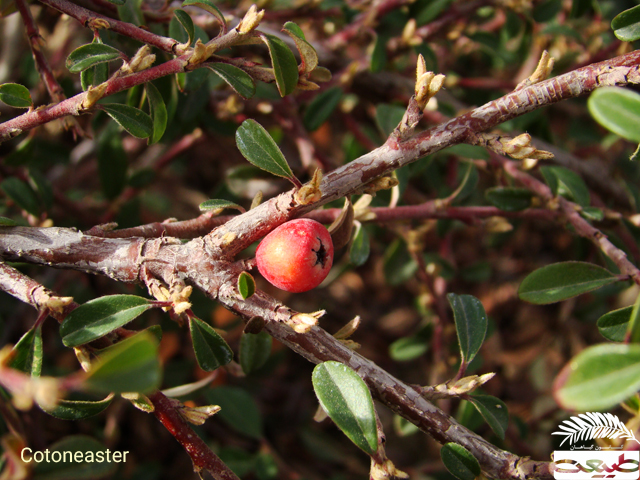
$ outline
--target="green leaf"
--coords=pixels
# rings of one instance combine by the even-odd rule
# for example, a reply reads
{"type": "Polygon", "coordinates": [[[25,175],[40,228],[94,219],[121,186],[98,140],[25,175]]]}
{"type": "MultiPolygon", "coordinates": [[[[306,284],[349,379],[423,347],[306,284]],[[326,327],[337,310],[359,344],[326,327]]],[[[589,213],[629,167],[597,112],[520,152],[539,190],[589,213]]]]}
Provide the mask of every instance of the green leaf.
{"type": "Polygon", "coordinates": [[[42,345],[42,338],[41,327],[31,329],[25,333],[12,349],[12,357],[8,364],[9,367],[26,373],[34,377],[39,377],[41,372],[43,356],[42,345]]]}
{"type": "Polygon", "coordinates": [[[476,166],[471,162],[466,162],[466,167],[462,172],[462,179],[459,186],[456,189],[452,195],[458,203],[459,202],[470,196],[475,190],[479,180],[479,175],[476,166]]]}
{"type": "Polygon", "coordinates": [[[196,317],[190,318],[190,329],[194,351],[199,365],[204,371],[213,371],[221,366],[229,363],[233,358],[233,353],[224,339],[209,325],[196,317]]]}
{"type": "Polygon", "coordinates": [[[272,338],[265,330],[255,334],[251,333],[243,333],[240,342],[239,360],[243,371],[247,375],[261,368],[266,362],[270,356],[272,345],[272,338]]]}
{"type": "Polygon", "coordinates": [[[200,8],[208,12],[216,17],[220,23],[222,27],[223,32],[226,32],[226,24],[224,16],[220,10],[209,0],[186,0],[182,3],[182,7],[191,6],[195,6],[200,8]]]}
{"type": "Polygon", "coordinates": [[[453,293],[448,293],[447,298],[453,310],[456,329],[463,361],[467,364],[471,362],[478,352],[483,342],[486,335],[488,323],[486,313],[482,304],[477,298],[471,295],[457,295],[453,293]]]}
{"type": "Polygon", "coordinates": [[[256,439],[261,439],[263,435],[263,422],[257,405],[252,396],[240,388],[228,386],[222,386],[209,390],[205,395],[208,403],[220,406],[222,410],[215,416],[220,418],[237,431],[249,437],[256,439]]]}
{"type": "Polygon", "coordinates": [[[53,189],[49,180],[37,169],[29,168],[29,180],[39,198],[40,201],[46,209],[51,208],[53,201],[53,189]]]}
{"type": "Polygon", "coordinates": [[[84,384],[87,389],[99,392],[112,393],[133,392],[146,393],[159,387],[162,373],[158,353],[158,342],[154,335],[146,331],[143,331],[102,351],[97,362],[93,363],[84,384]]]}
{"type": "Polygon", "coordinates": [[[627,331],[626,335],[630,343],[640,343],[640,295],[638,295],[634,304],[629,318],[629,322],[627,331]]]}
{"type": "Polygon", "coordinates": [[[47,413],[52,416],[59,419],[73,421],[82,420],[97,415],[106,409],[110,404],[113,398],[113,395],[109,395],[105,399],[98,401],[60,400],[56,406],[50,410],[42,409],[47,413]]]}
{"type": "MultiPolygon", "coordinates": [[[[92,86],[96,86],[108,80],[109,67],[107,62],[102,62],[86,69],[81,72],[80,76],[81,82],[81,86],[84,92],[92,86]]],[[[92,43],[95,44],[103,44],[99,37],[95,37],[92,43]]]]}
{"type": "Polygon", "coordinates": [[[370,69],[372,73],[377,73],[383,70],[387,63],[387,56],[386,47],[389,40],[389,35],[380,34],[376,36],[373,50],[371,56],[370,65],[370,69]]]}
{"type": "Polygon", "coordinates": [[[253,119],[248,119],[243,122],[237,130],[235,135],[237,147],[245,158],[251,163],[259,168],[275,175],[290,179],[295,178],[282,153],[273,139],[265,129],[253,119]]]}
{"type": "Polygon", "coordinates": [[[113,199],[119,195],[126,185],[127,171],[128,165],[126,153],[123,148],[121,134],[117,124],[109,122],[105,129],[98,137],[97,146],[98,172],[103,193],[109,199],[113,199]]]}
{"type": "Polygon", "coordinates": [[[423,7],[420,10],[414,14],[414,19],[415,17],[418,26],[428,23],[437,18],[449,5],[454,0],[433,0],[429,2],[420,2],[417,4],[423,7]]]}
{"type": "Polygon", "coordinates": [[[118,50],[108,45],[101,43],[92,43],[81,46],[69,54],[66,61],[66,65],[71,73],[77,73],[99,64],[112,61],[123,57],[123,54],[118,50]]]}
{"type": "Polygon", "coordinates": [[[174,10],[174,14],[177,20],[182,26],[186,32],[188,36],[187,44],[190,45],[193,43],[195,35],[195,28],[192,20],[188,13],[180,9],[174,10]]]}
{"type": "Polygon", "coordinates": [[[163,98],[159,91],[151,82],[146,82],[145,87],[149,104],[150,115],[153,126],[153,131],[149,138],[149,144],[157,143],[162,137],[166,129],[168,119],[168,115],[165,103],[163,98]]]}
{"type": "Polygon", "coordinates": [[[313,46],[307,42],[304,34],[301,28],[293,22],[289,21],[284,24],[283,29],[293,40],[299,52],[301,60],[301,65],[300,70],[304,73],[308,73],[314,70],[318,65],[318,58],[317,53],[313,46]]]}
{"type": "Polygon", "coordinates": [[[18,225],[17,222],[11,219],[6,217],[0,216],[0,226],[14,226],[18,225]]]}
{"type": "Polygon", "coordinates": [[[559,374],[554,384],[555,399],[562,408],[572,410],[589,411],[609,409],[633,395],[640,389],[640,344],[613,344],[607,343],[589,347],[581,352],[568,363],[559,374]]]}
{"type": "Polygon", "coordinates": [[[628,89],[617,87],[604,87],[596,90],[590,95],[587,104],[590,112],[594,119],[604,127],[622,137],[626,139],[637,143],[640,142],[640,94],[628,89]]]}
{"type": "Polygon", "coordinates": [[[101,297],[90,301],[73,310],[63,321],[60,328],[60,335],[65,346],[74,347],[88,343],[109,333],[127,324],[139,316],[145,311],[154,307],[148,299],[132,295],[111,295],[101,297]]]}
{"type": "Polygon", "coordinates": [[[389,347],[389,354],[392,359],[399,362],[415,360],[417,358],[425,354],[429,350],[428,336],[420,333],[400,338],[391,343],[389,347]]]}
{"type": "Polygon", "coordinates": [[[600,208],[594,207],[583,207],[581,211],[579,212],[582,217],[588,220],[592,221],[596,221],[598,222],[604,220],[604,212],[600,208]]]}
{"type": "Polygon", "coordinates": [[[136,26],[140,26],[144,24],[144,16],[141,8],[142,0],[128,0],[117,8],[119,18],[123,21],[132,24],[136,26]]]}
{"type": "Polygon", "coordinates": [[[533,195],[527,188],[503,187],[494,187],[485,191],[485,197],[492,205],[505,211],[519,211],[530,207],[533,195]]]}
{"type": "Polygon", "coordinates": [[[504,440],[506,430],[508,426],[509,416],[506,404],[501,400],[495,397],[488,395],[477,395],[473,394],[465,398],[473,404],[494,432],[500,439],[504,440]]]}
{"type": "Polygon", "coordinates": [[[226,82],[237,94],[246,99],[253,97],[256,91],[256,87],[254,82],[250,75],[243,70],[233,65],[221,63],[207,63],[206,66],[226,82]]]}
{"type": "Polygon", "coordinates": [[[611,25],[615,35],[619,40],[631,42],[640,39],[640,5],[638,5],[622,12],[619,14],[612,20],[611,25]]]}
{"type": "Polygon", "coordinates": [[[328,361],[317,365],[313,370],[312,379],[314,390],[321,406],[328,415],[353,443],[367,453],[372,454],[376,452],[378,447],[376,421],[373,403],[369,389],[357,373],[347,366],[335,361],[328,361]]]}
{"type": "Polygon", "coordinates": [[[0,101],[12,107],[21,108],[30,108],[33,104],[29,90],[23,85],[12,83],[7,83],[0,85],[0,101]]]}
{"type": "Polygon", "coordinates": [[[229,208],[236,209],[242,212],[246,211],[243,207],[233,202],[222,199],[210,199],[200,204],[198,208],[202,211],[219,210],[229,208]]]}
{"type": "MultiPolygon", "coordinates": [[[[80,435],[68,436],[48,447],[49,457],[54,461],[35,463],[32,480],[89,480],[109,478],[116,473],[119,463],[106,461],[107,455],[107,448],[101,443],[90,436],[80,435]],[[59,452],[61,461],[55,461],[59,456],[54,452],[59,452]]],[[[120,461],[125,461],[121,456],[120,461]]],[[[131,459],[127,458],[127,462],[131,459]]]]}
{"type": "Polygon", "coordinates": [[[107,0],[108,2],[113,4],[116,5],[123,5],[125,4],[127,0],[107,0]]]}
{"type": "Polygon", "coordinates": [[[282,40],[277,37],[272,35],[263,34],[259,37],[267,45],[271,59],[277,87],[282,98],[294,91],[298,82],[298,69],[296,60],[293,53],[282,40]]]}
{"type": "Polygon", "coordinates": [[[341,87],[332,87],[323,92],[312,100],[306,110],[303,119],[303,124],[308,131],[315,131],[329,118],[339,103],[343,93],[341,87]]]}
{"type": "Polygon", "coordinates": [[[254,278],[247,271],[242,271],[238,278],[237,284],[238,290],[242,298],[246,299],[250,297],[255,293],[256,287],[254,278]]]}
{"type": "Polygon", "coordinates": [[[370,241],[366,230],[361,224],[357,224],[354,236],[350,250],[350,260],[353,265],[360,266],[367,262],[370,252],[370,241]]]}
{"type": "Polygon", "coordinates": [[[416,261],[411,257],[407,250],[406,245],[401,239],[395,239],[386,250],[384,255],[383,262],[384,277],[389,285],[396,286],[406,281],[414,275],[418,268],[416,261]]]}
{"type": "Polygon", "coordinates": [[[0,184],[0,188],[22,209],[35,216],[40,215],[40,203],[36,193],[34,191],[30,186],[16,177],[8,177],[0,184]]]}
{"type": "Polygon", "coordinates": [[[130,134],[138,138],[147,138],[154,132],[154,126],[151,117],[139,109],[122,104],[100,104],[99,108],[103,110],[122,127],[130,134]]]}
{"type": "Polygon", "coordinates": [[[590,263],[569,261],[549,265],[536,270],[527,276],[520,285],[518,292],[520,299],[535,304],[546,304],[558,302],[596,289],[618,281],[617,277],[606,269],[590,263]]]}
{"type": "Polygon", "coordinates": [[[606,313],[597,320],[597,326],[601,334],[608,340],[616,342],[622,342],[626,339],[626,334],[633,307],[634,306],[629,306],[606,313]]]}
{"type": "Polygon", "coordinates": [[[570,170],[563,167],[555,166],[552,167],[544,166],[539,169],[555,196],[559,194],[573,200],[580,205],[584,207],[589,205],[590,201],[590,196],[588,188],[580,176],[570,170]]]}
{"type": "Polygon", "coordinates": [[[442,447],[440,452],[443,463],[449,472],[454,476],[460,480],[473,480],[481,474],[481,469],[478,460],[465,448],[461,445],[449,442],[442,447]]]}
{"type": "Polygon", "coordinates": [[[375,113],[376,123],[386,138],[396,129],[403,117],[406,109],[397,105],[387,104],[378,104],[376,111],[376,115],[375,113]]]}

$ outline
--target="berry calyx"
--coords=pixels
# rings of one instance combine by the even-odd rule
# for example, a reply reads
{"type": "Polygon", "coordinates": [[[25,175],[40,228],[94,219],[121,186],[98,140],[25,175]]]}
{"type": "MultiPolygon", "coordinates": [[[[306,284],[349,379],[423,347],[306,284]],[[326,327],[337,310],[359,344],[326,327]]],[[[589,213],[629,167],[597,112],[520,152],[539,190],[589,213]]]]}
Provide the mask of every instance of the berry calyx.
{"type": "Polygon", "coordinates": [[[311,290],[320,284],[327,276],[332,266],[334,250],[330,234],[324,226],[315,220],[307,219],[297,219],[282,224],[267,235],[258,246],[256,252],[257,267],[262,276],[273,285],[283,290],[296,293],[311,290]]]}

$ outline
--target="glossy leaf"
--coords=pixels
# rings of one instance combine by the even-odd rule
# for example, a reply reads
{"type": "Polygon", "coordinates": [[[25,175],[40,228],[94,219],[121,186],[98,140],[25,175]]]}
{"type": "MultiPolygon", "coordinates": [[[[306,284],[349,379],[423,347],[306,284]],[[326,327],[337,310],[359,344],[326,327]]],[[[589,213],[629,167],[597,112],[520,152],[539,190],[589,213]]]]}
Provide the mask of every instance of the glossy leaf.
{"type": "Polygon", "coordinates": [[[640,389],[640,344],[613,344],[608,343],[592,346],[582,351],[565,366],[556,379],[554,386],[555,399],[561,407],[570,410],[591,411],[609,409],[633,395],[640,389]]]}
{"type": "MultiPolygon", "coordinates": [[[[83,70],[80,74],[81,84],[83,91],[87,90],[92,86],[96,86],[108,80],[109,67],[107,62],[102,62],[83,70]]],[[[99,44],[103,44],[97,36],[92,43],[99,44]]]]}
{"type": "Polygon", "coordinates": [[[240,342],[239,361],[244,373],[249,374],[261,368],[266,362],[270,356],[272,345],[272,338],[265,330],[258,333],[243,333],[240,342]]]}
{"type": "Polygon", "coordinates": [[[163,98],[159,91],[151,82],[147,82],[145,85],[146,92],[149,104],[150,115],[153,126],[153,131],[149,138],[149,144],[157,143],[162,137],[166,129],[168,119],[168,115],[165,103],[163,98]]]}
{"type": "Polygon", "coordinates": [[[84,384],[87,389],[99,392],[112,393],[133,392],[146,393],[159,387],[162,373],[158,353],[158,342],[154,335],[145,330],[102,351],[97,362],[93,363],[84,384]]]}
{"type": "Polygon", "coordinates": [[[451,292],[446,296],[452,308],[462,357],[463,361],[467,364],[471,362],[478,352],[483,342],[486,335],[488,323],[486,313],[482,304],[476,297],[469,295],[457,295],[451,292]]]}
{"type": "Polygon", "coordinates": [[[275,175],[290,179],[295,177],[294,176],[282,153],[273,139],[265,129],[253,119],[248,119],[243,122],[237,130],[235,135],[237,147],[245,158],[255,166],[275,175]]]}
{"type": "Polygon", "coordinates": [[[224,339],[209,325],[198,318],[192,317],[189,322],[193,346],[197,361],[200,367],[206,371],[212,371],[224,365],[228,364],[233,358],[233,353],[224,339]]]}
{"type": "Polygon", "coordinates": [[[250,297],[255,293],[256,287],[254,278],[248,272],[244,271],[239,275],[237,284],[238,290],[242,298],[246,299],[250,297]]]}
{"type": "Polygon", "coordinates": [[[295,90],[298,82],[298,69],[296,60],[294,54],[284,42],[277,37],[272,35],[263,34],[259,37],[267,45],[271,59],[277,87],[279,92],[282,97],[291,93],[295,90]]]}
{"type": "Polygon", "coordinates": [[[300,71],[304,73],[308,73],[314,70],[318,65],[318,58],[317,53],[313,46],[307,42],[304,34],[301,28],[293,22],[289,21],[284,24],[283,29],[293,40],[299,52],[301,59],[300,71]]]}
{"type": "Polygon", "coordinates": [[[245,209],[241,206],[233,202],[228,201],[223,199],[211,199],[207,200],[199,205],[199,209],[202,211],[219,210],[229,208],[235,209],[245,213],[245,209]]]}
{"type": "Polygon", "coordinates": [[[36,328],[32,328],[23,335],[13,348],[11,360],[8,362],[8,366],[12,368],[26,373],[34,377],[39,377],[41,372],[43,358],[42,343],[42,338],[41,327],[36,328]]]}
{"type": "Polygon", "coordinates": [[[0,183],[0,187],[17,205],[19,207],[31,214],[37,217],[40,213],[40,202],[34,190],[27,184],[16,177],[9,177],[0,183]]]}
{"type": "Polygon", "coordinates": [[[20,84],[10,83],[6,83],[1,85],[0,86],[0,101],[12,107],[21,108],[30,108],[33,104],[29,90],[24,86],[20,84]]]}
{"type": "Polygon", "coordinates": [[[360,266],[367,262],[370,252],[370,241],[366,230],[361,224],[357,224],[350,250],[350,260],[353,265],[360,266]]]}
{"type": "Polygon", "coordinates": [[[191,46],[195,37],[195,28],[192,20],[188,13],[180,9],[174,10],[174,14],[177,20],[182,26],[187,34],[188,38],[186,43],[191,46]]]}
{"type": "Polygon", "coordinates": [[[43,461],[39,463],[33,462],[34,467],[31,480],[89,480],[111,478],[118,468],[119,463],[104,461],[107,457],[107,447],[92,437],[84,435],[68,436],[48,447],[50,459],[58,458],[54,452],[58,452],[63,460],[66,453],[67,461],[43,461]],[[69,462],[69,454],[74,460],[69,462]],[[82,458],[82,462],[75,460],[82,458]],[[102,457],[103,462],[98,461],[102,457]],[[77,455],[78,451],[83,453],[77,455]]]}
{"type": "Polygon", "coordinates": [[[233,65],[222,63],[208,63],[207,67],[215,73],[227,83],[237,94],[246,99],[253,97],[256,91],[256,87],[254,82],[250,75],[243,70],[233,65]]]}
{"type": "Polygon", "coordinates": [[[481,474],[481,469],[478,460],[465,448],[461,445],[454,443],[447,443],[441,448],[440,452],[443,463],[449,472],[454,476],[460,480],[473,480],[481,474]]]}
{"type": "Polygon", "coordinates": [[[506,430],[508,426],[509,416],[506,404],[501,400],[495,397],[488,395],[470,395],[465,398],[473,404],[494,432],[500,439],[504,440],[506,430]]]}
{"type": "Polygon", "coordinates": [[[554,195],[562,195],[571,199],[583,207],[588,206],[590,202],[590,196],[588,188],[580,176],[570,170],[563,167],[553,166],[543,166],[540,170],[554,195]]]}
{"type": "Polygon", "coordinates": [[[640,94],[628,89],[616,87],[604,87],[598,89],[591,94],[587,103],[589,111],[596,121],[609,130],[626,139],[637,143],[640,142],[640,94]]]}
{"type": "Polygon", "coordinates": [[[130,134],[138,138],[147,138],[154,132],[154,126],[151,117],[139,109],[122,104],[100,104],[99,107],[103,110],[122,127],[130,134]]]}
{"type": "Polygon", "coordinates": [[[43,409],[45,412],[54,417],[63,420],[74,421],[86,419],[96,415],[102,412],[110,405],[114,395],[108,395],[104,400],[96,401],[59,400],[55,408],[49,410],[43,409]]]}
{"type": "Polygon", "coordinates": [[[226,30],[226,23],[224,17],[222,13],[214,3],[209,0],[185,0],[182,4],[183,7],[190,6],[195,6],[200,8],[208,12],[216,17],[220,23],[224,33],[226,30]]]}
{"type": "Polygon", "coordinates": [[[66,65],[71,73],[77,73],[99,64],[112,61],[122,57],[122,53],[118,50],[108,45],[101,43],[90,43],[82,46],[73,51],[67,58],[66,65]]]}
{"type": "Polygon", "coordinates": [[[614,35],[620,40],[630,42],[640,39],[640,5],[638,5],[622,12],[613,19],[611,23],[611,27],[614,31],[614,35]]]}
{"type": "Polygon", "coordinates": [[[308,131],[315,131],[326,121],[327,121],[339,103],[343,93],[341,87],[332,87],[318,95],[311,101],[306,110],[303,119],[303,124],[308,131]]]}
{"type": "Polygon", "coordinates": [[[132,295],[111,295],[101,297],[90,301],[73,310],[63,321],[60,328],[60,335],[65,346],[73,347],[88,343],[109,333],[127,324],[139,316],[145,311],[154,307],[148,299],[132,295]]]}
{"type": "Polygon", "coordinates": [[[527,188],[503,187],[494,187],[485,191],[485,197],[491,204],[500,209],[506,211],[519,211],[530,207],[533,195],[527,188]]]}
{"type": "Polygon", "coordinates": [[[534,304],[546,304],[558,302],[596,289],[618,281],[617,277],[606,269],[590,263],[570,261],[548,265],[534,271],[523,280],[517,293],[521,299],[534,304]]]}
{"type": "Polygon", "coordinates": [[[208,403],[220,406],[221,410],[216,416],[216,418],[220,417],[223,421],[237,431],[251,438],[257,439],[261,439],[263,435],[263,420],[257,405],[252,396],[240,388],[228,386],[222,386],[207,391],[205,395],[208,403]]]}
{"type": "Polygon", "coordinates": [[[312,379],[314,390],[323,409],[334,422],[354,444],[369,454],[376,453],[378,444],[375,413],[372,399],[368,388],[358,374],[347,366],[335,361],[328,361],[317,365],[314,369],[312,379]]]}
{"type": "Polygon", "coordinates": [[[632,305],[609,312],[598,319],[597,326],[602,336],[611,341],[618,342],[623,342],[625,339],[627,330],[633,307],[632,305]]]}

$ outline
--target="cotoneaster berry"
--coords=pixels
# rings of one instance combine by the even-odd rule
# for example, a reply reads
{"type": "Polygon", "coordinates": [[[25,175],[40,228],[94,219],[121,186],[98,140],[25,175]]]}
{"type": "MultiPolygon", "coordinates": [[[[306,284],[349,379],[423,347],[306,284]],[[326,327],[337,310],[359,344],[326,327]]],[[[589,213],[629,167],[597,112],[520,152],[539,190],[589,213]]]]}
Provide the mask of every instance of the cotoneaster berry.
{"type": "Polygon", "coordinates": [[[332,240],[328,231],[321,223],[310,219],[298,219],[282,224],[267,235],[258,246],[256,253],[257,267],[262,276],[276,287],[289,292],[304,292],[312,289],[319,285],[326,277],[332,266],[334,251],[332,240]]]}

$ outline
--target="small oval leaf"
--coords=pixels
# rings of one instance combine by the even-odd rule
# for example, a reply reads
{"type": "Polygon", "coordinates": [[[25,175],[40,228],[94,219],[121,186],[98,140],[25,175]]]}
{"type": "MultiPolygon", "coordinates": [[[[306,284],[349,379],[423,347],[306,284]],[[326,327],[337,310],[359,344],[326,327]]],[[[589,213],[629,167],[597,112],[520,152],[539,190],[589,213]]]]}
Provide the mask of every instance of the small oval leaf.
{"type": "Polygon", "coordinates": [[[303,73],[309,73],[315,69],[318,65],[318,58],[317,53],[313,46],[307,42],[304,34],[301,28],[293,22],[289,21],[284,24],[283,29],[294,41],[301,57],[301,62],[300,71],[303,73]]]}
{"type": "Polygon", "coordinates": [[[132,295],[112,295],[98,298],[81,305],[70,313],[61,324],[60,331],[64,345],[68,347],[73,347],[88,343],[109,333],[127,324],[149,309],[154,305],[147,299],[132,295]]]}
{"type": "Polygon", "coordinates": [[[598,319],[597,326],[601,334],[608,340],[616,342],[624,342],[631,315],[633,310],[633,306],[629,306],[609,312],[598,319]]]}
{"type": "Polygon", "coordinates": [[[467,364],[471,362],[478,352],[485,338],[488,325],[488,322],[485,310],[481,302],[475,297],[471,295],[457,295],[451,292],[446,296],[452,308],[462,357],[463,361],[467,364]]]}
{"type": "Polygon", "coordinates": [[[247,211],[241,206],[233,202],[222,199],[210,199],[200,204],[199,207],[201,211],[220,210],[227,208],[237,209],[241,212],[247,211]]]}
{"type": "Polygon", "coordinates": [[[501,400],[490,395],[472,395],[465,398],[472,403],[476,408],[497,436],[503,440],[504,440],[509,418],[508,410],[506,404],[501,400]]]}
{"type": "Polygon", "coordinates": [[[347,366],[335,361],[329,361],[317,365],[314,369],[312,379],[314,390],[323,409],[334,422],[347,436],[353,443],[367,453],[372,454],[376,452],[378,447],[376,421],[372,397],[366,385],[357,373],[347,366]]]}
{"type": "Polygon", "coordinates": [[[244,157],[251,163],[259,168],[275,175],[290,179],[294,178],[293,173],[288,165],[284,156],[273,139],[265,129],[253,119],[249,119],[244,121],[236,131],[236,143],[238,148],[244,157]]]}
{"type": "Polygon", "coordinates": [[[460,480],[473,480],[481,474],[481,469],[478,461],[467,449],[460,445],[455,443],[448,443],[442,446],[440,453],[443,463],[449,472],[454,476],[460,480]]]}
{"type": "Polygon", "coordinates": [[[0,101],[12,107],[21,108],[30,108],[33,104],[29,90],[24,86],[20,84],[10,83],[6,83],[1,85],[0,86],[0,101]]]}
{"type": "Polygon", "coordinates": [[[195,6],[200,8],[208,12],[216,17],[220,23],[222,27],[222,33],[226,32],[226,24],[224,16],[220,10],[209,0],[185,0],[182,4],[183,7],[190,6],[195,6]]]}
{"type": "Polygon", "coordinates": [[[205,395],[208,402],[221,407],[221,411],[216,415],[237,431],[254,439],[261,439],[263,435],[263,420],[257,405],[252,396],[244,390],[236,387],[228,386],[222,386],[208,390],[205,395]]]}
{"type": "Polygon", "coordinates": [[[315,131],[329,118],[339,103],[343,93],[341,87],[332,87],[318,95],[311,101],[306,110],[303,119],[303,124],[308,131],[315,131]]]}
{"type": "Polygon", "coordinates": [[[272,345],[272,338],[265,330],[255,334],[251,333],[243,333],[240,342],[239,361],[244,373],[249,374],[261,368],[266,362],[270,356],[272,345]]]}
{"type": "Polygon", "coordinates": [[[568,363],[559,374],[554,383],[554,393],[556,400],[561,407],[570,410],[588,411],[609,409],[633,395],[640,389],[640,344],[611,344],[607,343],[589,347],[581,352],[568,363]]]}
{"type": "Polygon", "coordinates": [[[91,43],[78,48],[69,54],[66,61],[66,65],[71,73],[77,73],[99,64],[112,61],[122,57],[123,55],[120,51],[108,45],[101,43],[91,43]]]}
{"type": "Polygon", "coordinates": [[[197,361],[200,367],[206,371],[212,371],[231,362],[233,358],[233,353],[224,339],[209,325],[196,317],[192,317],[189,322],[193,346],[197,361]]]}
{"type": "Polygon", "coordinates": [[[52,416],[59,419],[73,421],[82,420],[97,415],[106,409],[110,404],[114,395],[110,395],[100,401],[88,401],[60,400],[56,406],[56,407],[50,410],[42,409],[47,413],[52,416]]]}
{"type": "Polygon", "coordinates": [[[590,112],[594,119],[604,127],[622,137],[626,139],[637,143],[640,142],[640,94],[624,88],[616,87],[603,87],[593,92],[590,96],[587,103],[590,112]]]}
{"type": "Polygon", "coordinates": [[[283,97],[293,92],[297,85],[299,76],[296,59],[293,53],[282,40],[277,37],[272,35],[262,34],[260,37],[265,44],[267,45],[271,59],[277,86],[279,93],[283,97]]]}
{"type": "Polygon", "coordinates": [[[157,143],[162,137],[166,129],[168,118],[168,114],[164,100],[158,89],[150,82],[145,84],[145,85],[149,106],[150,115],[153,126],[153,131],[149,138],[149,144],[157,143]]]}
{"type": "Polygon", "coordinates": [[[255,293],[256,287],[254,278],[249,273],[245,271],[239,275],[237,284],[238,290],[242,298],[246,299],[250,297],[255,293]]]}
{"type": "Polygon", "coordinates": [[[492,205],[505,211],[518,211],[526,209],[530,207],[533,196],[532,192],[526,188],[504,187],[494,187],[485,191],[485,197],[492,205]]]}
{"type": "Polygon", "coordinates": [[[174,10],[174,14],[177,20],[182,26],[188,35],[188,39],[187,44],[190,45],[192,44],[195,37],[195,28],[192,20],[188,13],[180,9],[174,10]]]}
{"type": "Polygon", "coordinates": [[[36,193],[29,185],[16,177],[8,177],[0,184],[0,188],[22,209],[35,216],[40,215],[40,203],[36,193]]]}
{"type": "Polygon", "coordinates": [[[617,277],[606,269],[590,263],[569,261],[549,265],[536,270],[527,276],[520,285],[518,292],[519,297],[525,301],[536,304],[546,304],[558,302],[596,289],[618,281],[617,277]]]}
{"type": "Polygon", "coordinates": [[[559,194],[572,200],[584,207],[588,206],[590,202],[590,196],[588,188],[580,176],[574,172],[563,167],[555,166],[544,166],[539,169],[555,195],[559,194]]]}
{"type": "Polygon", "coordinates": [[[111,393],[136,392],[145,393],[160,387],[162,373],[158,353],[158,342],[154,335],[145,330],[118,343],[102,351],[97,362],[93,363],[84,382],[85,388],[98,392],[111,393]]]}
{"type": "Polygon", "coordinates": [[[640,39],[640,5],[638,5],[622,12],[615,17],[614,18],[611,23],[611,27],[614,31],[614,35],[620,40],[630,42],[640,39]]]}
{"type": "Polygon", "coordinates": [[[237,94],[246,99],[252,98],[256,91],[256,86],[251,76],[241,69],[233,65],[221,63],[209,63],[205,65],[226,82],[237,94]]]}
{"type": "Polygon", "coordinates": [[[26,373],[34,377],[39,377],[41,372],[43,356],[42,345],[42,340],[41,327],[36,328],[32,328],[24,334],[12,349],[12,357],[8,364],[9,367],[26,373]]]}
{"type": "Polygon", "coordinates": [[[103,110],[114,120],[130,134],[138,138],[148,138],[153,132],[154,126],[151,117],[139,109],[123,104],[100,104],[99,108],[103,110]]]}

